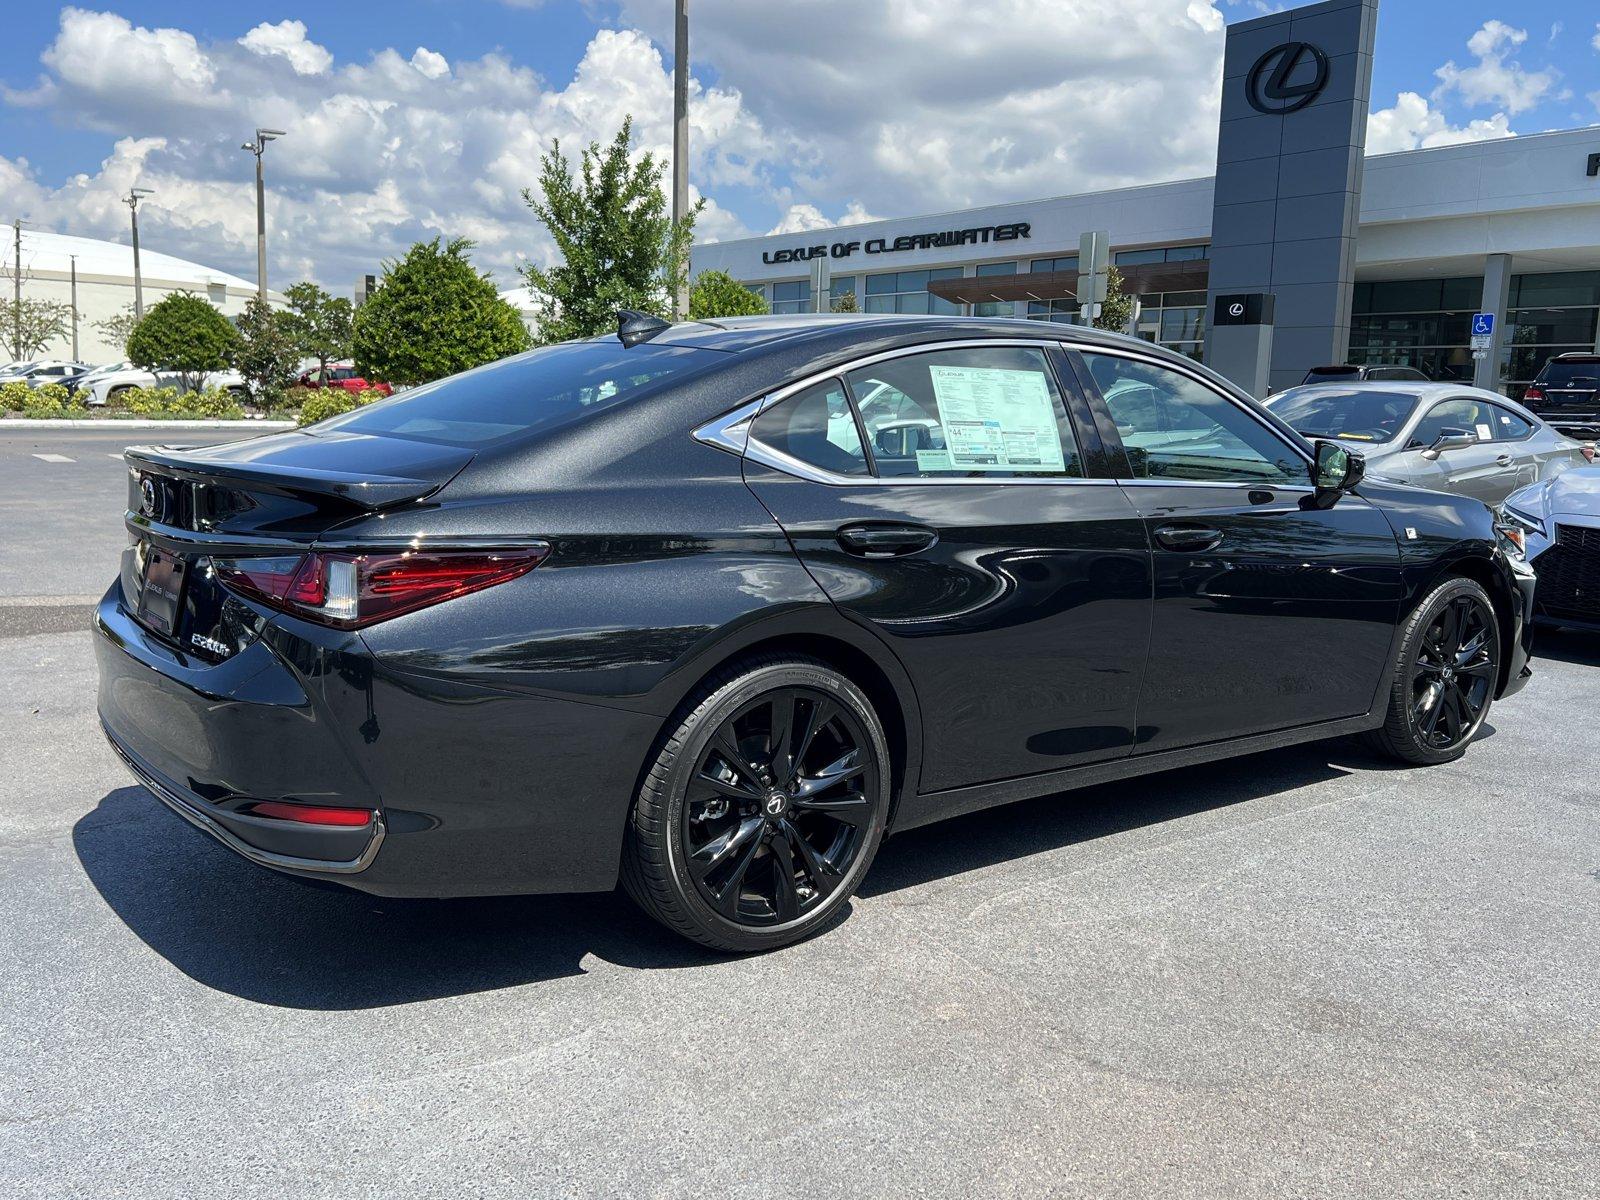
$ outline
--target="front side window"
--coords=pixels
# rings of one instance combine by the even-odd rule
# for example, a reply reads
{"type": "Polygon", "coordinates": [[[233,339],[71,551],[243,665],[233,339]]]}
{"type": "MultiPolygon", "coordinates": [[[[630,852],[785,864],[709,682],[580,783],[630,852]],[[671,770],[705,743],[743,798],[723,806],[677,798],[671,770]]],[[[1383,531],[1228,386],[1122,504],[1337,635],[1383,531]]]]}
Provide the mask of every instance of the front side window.
{"type": "Polygon", "coordinates": [[[1083,356],[1116,424],[1135,478],[1280,485],[1309,483],[1308,467],[1303,457],[1265,425],[1228,398],[1183,374],[1151,363],[1088,352],[1083,356]]]}
{"type": "Polygon", "coordinates": [[[1493,406],[1475,399],[1463,397],[1445,401],[1435,405],[1418,424],[1409,442],[1409,448],[1425,448],[1431,445],[1448,429],[1459,430],[1480,441],[1490,441],[1495,439],[1493,406]]]}
{"type": "Polygon", "coordinates": [[[774,450],[800,461],[838,475],[868,475],[869,468],[853,413],[842,384],[838,379],[830,379],[795,393],[762,412],[751,427],[751,437],[774,450]]]}
{"type": "Polygon", "coordinates": [[[1082,468],[1061,398],[1044,352],[1036,348],[995,346],[944,350],[890,359],[858,368],[846,374],[878,473],[882,477],[970,477],[981,478],[1082,476],[1082,468]]]}

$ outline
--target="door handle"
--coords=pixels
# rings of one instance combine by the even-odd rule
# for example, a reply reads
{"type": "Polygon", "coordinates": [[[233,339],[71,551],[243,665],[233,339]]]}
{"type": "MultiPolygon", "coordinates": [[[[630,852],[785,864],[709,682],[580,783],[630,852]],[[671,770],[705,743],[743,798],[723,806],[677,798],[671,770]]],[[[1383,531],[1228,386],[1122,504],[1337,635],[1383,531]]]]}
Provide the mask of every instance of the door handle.
{"type": "Polygon", "coordinates": [[[1510,466],[1513,460],[1511,455],[1502,452],[1495,460],[1498,465],[1503,467],[1510,466]]]}
{"type": "Polygon", "coordinates": [[[1157,528],[1154,532],[1155,541],[1165,549],[1178,552],[1203,552],[1214,548],[1223,541],[1223,531],[1210,527],[1200,526],[1168,525],[1157,528]]]}
{"type": "Polygon", "coordinates": [[[840,545],[849,553],[868,558],[887,558],[913,554],[931,547],[938,541],[936,532],[925,527],[906,525],[858,525],[841,528],[836,535],[840,545]]]}

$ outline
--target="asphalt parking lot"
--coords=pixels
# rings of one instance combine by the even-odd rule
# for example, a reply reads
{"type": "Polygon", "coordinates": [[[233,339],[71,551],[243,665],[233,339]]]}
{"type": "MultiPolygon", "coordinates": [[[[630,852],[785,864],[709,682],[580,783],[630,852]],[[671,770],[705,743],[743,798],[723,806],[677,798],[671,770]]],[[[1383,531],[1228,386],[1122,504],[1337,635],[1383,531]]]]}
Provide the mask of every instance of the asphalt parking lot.
{"type": "Polygon", "coordinates": [[[721,958],[677,941],[614,895],[404,903],[305,886],[255,868],[190,830],[135,786],[98,734],[87,606],[115,573],[123,490],[116,435],[0,431],[0,897],[0,1196],[224,1196],[1074,1196],[1594,1196],[1600,1184],[1600,638],[1544,634],[1534,682],[1490,715],[1488,732],[1460,763],[1429,770],[1393,770],[1350,741],[1304,747],[1034,801],[890,839],[844,924],[815,941],[758,959],[721,958]]]}

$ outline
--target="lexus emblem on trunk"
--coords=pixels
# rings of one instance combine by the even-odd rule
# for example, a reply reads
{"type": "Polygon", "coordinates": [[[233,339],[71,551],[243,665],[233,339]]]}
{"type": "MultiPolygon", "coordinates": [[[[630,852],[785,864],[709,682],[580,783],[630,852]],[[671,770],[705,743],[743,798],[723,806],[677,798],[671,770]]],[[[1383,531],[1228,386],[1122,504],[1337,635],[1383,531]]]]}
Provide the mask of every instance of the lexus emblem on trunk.
{"type": "Polygon", "coordinates": [[[143,476],[140,483],[141,503],[141,513],[147,517],[154,517],[157,509],[157,493],[155,484],[149,476],[143,476]]]}

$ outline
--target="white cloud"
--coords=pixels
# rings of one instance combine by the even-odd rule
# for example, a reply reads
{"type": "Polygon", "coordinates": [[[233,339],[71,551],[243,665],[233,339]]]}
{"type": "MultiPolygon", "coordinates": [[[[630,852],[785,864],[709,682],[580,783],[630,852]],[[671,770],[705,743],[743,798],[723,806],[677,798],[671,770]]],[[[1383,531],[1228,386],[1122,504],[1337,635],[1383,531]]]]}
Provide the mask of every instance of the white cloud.
{"type": "Polygon", "coordinates": [[[866,211],[859,202],[852,201],[838,219],[828,219],[815,204],[803,203],[790,205],[778,223],[768,231],[768,235],[808,232],[814,230],[863,223],[879,219],[866,211]]]}
{"type": "Polygon", "coordinates": [[[1471,121],[1465,126],[1452,126],[1441,112],[1431,106],[1428,100],[1416,92],[1401,92],[1394,107],[1371,112],[1368,119],[1366,150],[1371,155],[1412,149],[1451,145],[1514,136],[1505,113],[1496,113],[1491,118],[1471,121]]]}
{"type": "MultiPolygon", "coordinates": [[[[115,15],[66,9],[54,41],[41,57],[46,73],[35,87],[6,99],[47,109],[55,120],[121,135],[101,165],[60,183],[44,180],[25,160],[0,156],[0,191],[9,210],[43,228],[118,239],[125,237],[128,216],[117,197],[135,182],[156,191],[141,208],[141,235],[149,247],[253,278],[254,248],[253,161],[237,147],[257,124],[289,131],[266,152],[270,276],[275,285],[310,276],[340,290],[422,237],[465,235],[479,242],[475,260],[509,286],[520,255],[547,262],[553,247],[519,192],[536,181],[540,154],[558,137],[572,157],[591,140],[608,141],[628,113],[634,113],[637,150],[670,159],[671,80],[658,49],[636,30],[598,31],[569,83],[553,87],[498,53],[453,62],[423,46],[406,56],[389,48],[358,62],[325,61],[300,21],[258,25],[239,38],[204,43],[183,30],[140,28],[115,15]]],[[[729,185],[764,187],[763,174],[778,152],[734,90],[692,87],[692,178],[709,194],[729,185]]],[[[739,216],[711,198],[700,221],[703,236],[749,236],[739,216]]]]}
{"type": "Polygon", "coordinates": [[[240,40],[240,44],[260,55],[277,55],[287,59],[293,70],[300,75],[319,75],[325,73],[333,63],[333,56],[326,48],[308,40],[306,24],[297,20],[285,20],[275,25],[263,22],[252,29],[240,40]]]}
{"type": "MultiPolygon", "coordinates": [[[[695,0],[695,60],[715,64],[721,83],[736,92],[773,145],[765,162],[747,159],[758,181],[780,163],[793,195],[780,202],[829,208],[850,197],[875,213],[895,215],[1205,174],[1214,166],[1224,20],[1208,0],[1083,0],[1070,4],[1041,4],[1034,0],[877,0],[813,0],[805,4],[757,4],[744,0],[695,0]]],[[[622,0],[622,19],[671,44],[671,0],[622,0]]]]}
{"type": "Polygon", "coordinates": [[[1591,40],[1592,47],[1598,52],[1600,52],[1600,22],[1596,23],[1596,32],[1594,36],[1591,40]]]}
{"type": "Polygon", "coordinates": [[[412,66],[425,77],[431,80],[437,80],[450,74],[449,63],[443,55],[423,47],[417,47],[410,60],[412,66]]]}
{"type": "Polygon", "coordinates": [[[1435,72],[1441,83],[1434,93],[1435,100],[1454,90],[1469,104],[1495,105],[1516,114],[1534,107],[1552,91],[1560,77],[1554,69],[1530,71],[1509,57],[1527,41],[1527,32],[1491,18],[1468,40],[1468,49],[1478,62],[1462,69],[1451,59],[1435,72]]]}

